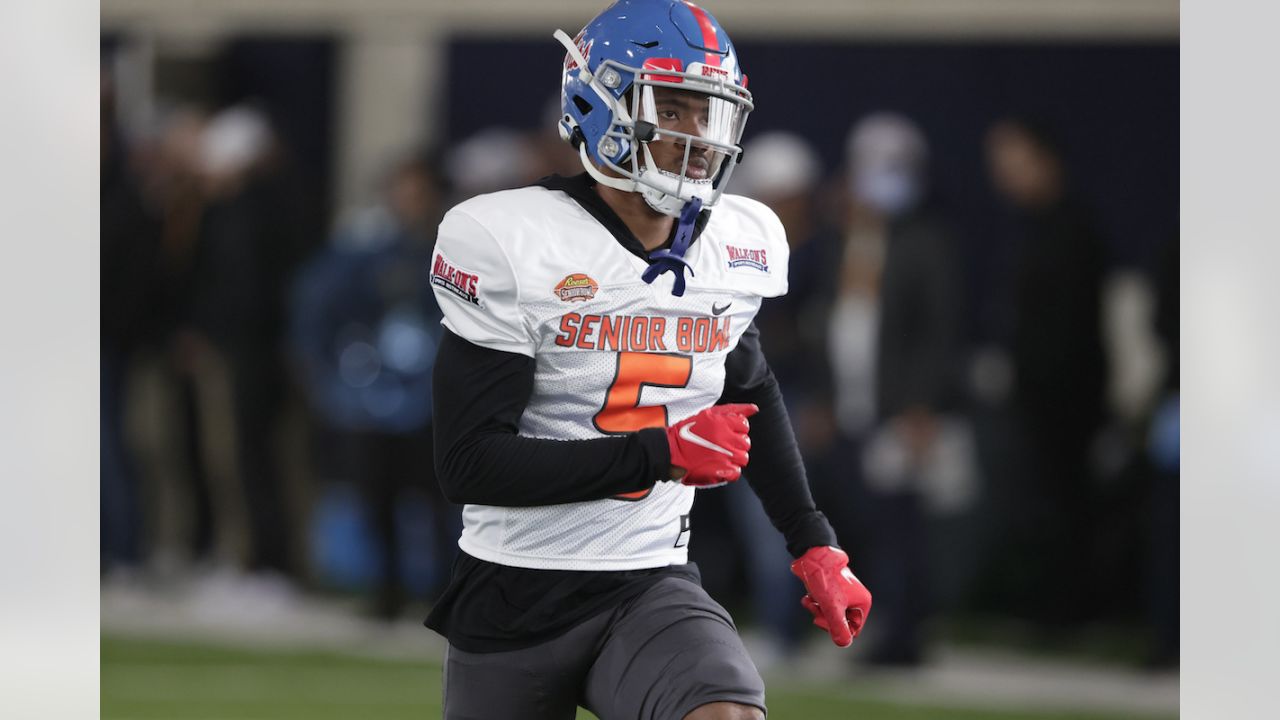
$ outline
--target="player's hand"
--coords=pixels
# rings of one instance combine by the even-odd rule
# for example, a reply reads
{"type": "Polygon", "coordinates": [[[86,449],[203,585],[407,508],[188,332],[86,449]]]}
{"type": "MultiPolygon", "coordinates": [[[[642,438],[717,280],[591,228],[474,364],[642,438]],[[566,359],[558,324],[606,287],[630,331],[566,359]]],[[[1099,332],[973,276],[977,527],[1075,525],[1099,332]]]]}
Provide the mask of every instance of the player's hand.
{"type": "Polygon", "coordinates": [[[868,616],[872,602],[871,594],[848,568],[848,556],[840,549],[830,546],[812,547],[790,565],[792,572],[801,579],[808,593],[802,599],[802,605],[814,615],[814,624],[827,631],[837,646],[847,647],[860,632],[868,616]]]}
{"type": "Polygon", "coordinates": [[[704,487],[718,485],[737,480],[741,475],[741,468],[748,463],[750,442],[748,418],[759,410],[755,404],[727,404],[710,407],[667,428],[671,457],[672,477],[687,485],[704,487]]]}

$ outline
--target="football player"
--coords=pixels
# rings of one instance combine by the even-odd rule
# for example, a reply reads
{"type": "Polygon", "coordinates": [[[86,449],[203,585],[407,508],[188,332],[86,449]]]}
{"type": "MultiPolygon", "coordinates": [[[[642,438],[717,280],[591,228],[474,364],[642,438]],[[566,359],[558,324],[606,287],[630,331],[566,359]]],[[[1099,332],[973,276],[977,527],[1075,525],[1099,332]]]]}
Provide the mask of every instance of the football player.
{"type": "Polygon", "coordinates": [[[447,328],[435,366],[436,466],[445,495],[465,508],[459,556],[448,588],[426,622],[449,639],[443,679],[445,718],[569,719],[581,704],[601,718],[763,718],[764,686],[726,611],[703,591],[696,566],[688,563],[689,512],[698,490],[738,481],[744,471],[795,559],[792,569],[808,589],[801,601],[837,645],[848,646],[866,621],[872,597],[849,570],[829,523],[814,505],[778,386],[764,359],[752,320],[763,299],[786,293],[788,248],[779,219],[761,204],[722,192],[741,151],[739,141],[753,103],[733,45],[715,18],[696,5],[678,0],[620,0],[592,20],[575,38],[556,32],[567,53],[562,71],[561,135],[581,156],[584,174],[471,198],[452,209],[442,222],[430,273],[447,328]]]}

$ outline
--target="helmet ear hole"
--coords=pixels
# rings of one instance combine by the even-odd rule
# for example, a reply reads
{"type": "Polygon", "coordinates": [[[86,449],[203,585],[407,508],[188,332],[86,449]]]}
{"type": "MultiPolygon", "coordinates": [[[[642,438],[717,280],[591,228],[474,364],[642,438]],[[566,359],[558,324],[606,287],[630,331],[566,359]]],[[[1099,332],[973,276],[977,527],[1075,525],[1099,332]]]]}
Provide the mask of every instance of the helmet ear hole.
{"type": "Polygon", "coordinates": [[[591,104],[580,95],[575,94],[572,98],[573,103],[582,115],[584,116],[590,113],[593,108],[591,104]]]}
{"type": "Polygon", "coordinates": [[[561,139],[570,144],[576,151],[583,142],[585,142],[585,136],[580,126],[566,115],[558,124],[559,132],[561,139]]]}

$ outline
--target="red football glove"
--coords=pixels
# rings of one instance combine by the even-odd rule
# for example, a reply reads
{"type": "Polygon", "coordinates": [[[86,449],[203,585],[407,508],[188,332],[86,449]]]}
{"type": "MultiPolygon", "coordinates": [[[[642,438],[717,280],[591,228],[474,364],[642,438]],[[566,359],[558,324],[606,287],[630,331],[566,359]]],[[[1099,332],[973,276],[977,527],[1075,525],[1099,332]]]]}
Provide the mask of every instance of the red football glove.
{"type": "Polygon", "coordinates": [[[802,598],[802,605],[814,615],[814,624],[827,631],[837,646],[847,647],[860,632],[870,611],[872,600],[869,592],[847,567],[848,557],[842,550],[830,546],[812,547],[790,565],[792,572],[802,580],[808,594],[802,598]]]}
{"type": "Polygon", "coordinates": [[[685,473],[676,476],[683,484],[702,487],[718,485],[737,480],[741,475],[741,469],[749,460],[748,450],[750,446],[748,417],[759,411],[755,404],[727,404],[710,407],[667,428],[672,468],[685,473]]]}

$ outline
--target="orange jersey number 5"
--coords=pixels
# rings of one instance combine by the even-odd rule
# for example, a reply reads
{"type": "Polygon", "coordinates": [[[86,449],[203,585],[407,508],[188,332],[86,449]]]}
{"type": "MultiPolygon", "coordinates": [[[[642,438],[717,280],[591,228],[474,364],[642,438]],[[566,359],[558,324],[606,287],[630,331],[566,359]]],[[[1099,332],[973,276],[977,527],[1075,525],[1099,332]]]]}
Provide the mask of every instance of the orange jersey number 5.
{"type": "MultiPolygon", "coordinates": [[[[693,364],[692,357],[686,355],[636,352],[619,352],[615,378],[609,388],[603,407],[592,419],[596,428],[605,434],[622,434],[652,427],[666,427],[668,423],[668,411],[665,405],[640,406],[640,396],[643,386],[675,388],[686,387],[690,380],[693,364]]],[[[644,490],[615,497],[637,500],[647,496],[652,491],[644,490]]]]}

